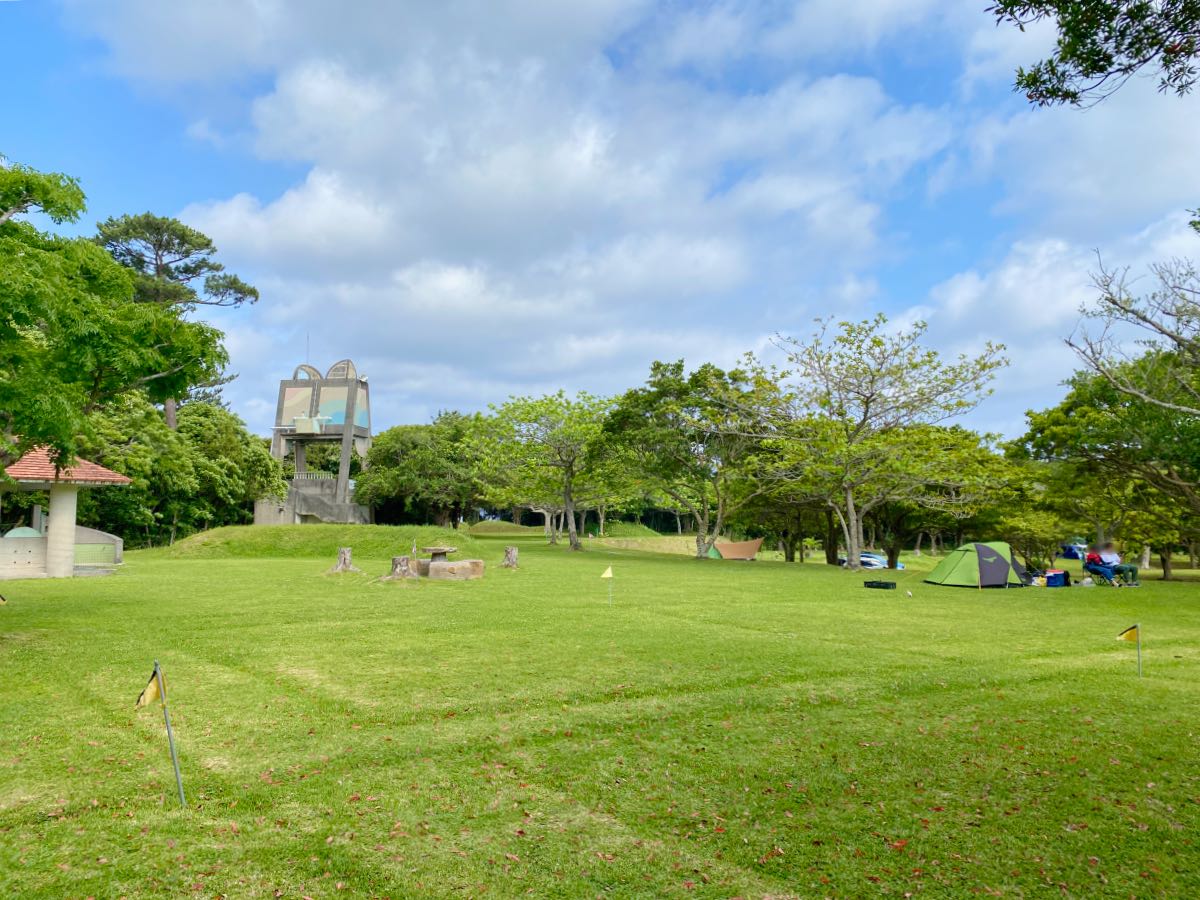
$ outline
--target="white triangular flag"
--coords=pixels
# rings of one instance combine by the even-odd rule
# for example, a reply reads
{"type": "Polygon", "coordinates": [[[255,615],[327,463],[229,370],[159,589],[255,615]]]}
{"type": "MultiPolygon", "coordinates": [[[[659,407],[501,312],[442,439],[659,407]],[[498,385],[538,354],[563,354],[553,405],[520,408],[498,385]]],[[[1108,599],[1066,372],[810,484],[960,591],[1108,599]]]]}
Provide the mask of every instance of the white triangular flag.
{"type": "Polygon", "coordinates": [[[609,566],[600,577],[602,578],[609,579],[613,578],[613,573],[612,568],[613,567],[609,566]]]}

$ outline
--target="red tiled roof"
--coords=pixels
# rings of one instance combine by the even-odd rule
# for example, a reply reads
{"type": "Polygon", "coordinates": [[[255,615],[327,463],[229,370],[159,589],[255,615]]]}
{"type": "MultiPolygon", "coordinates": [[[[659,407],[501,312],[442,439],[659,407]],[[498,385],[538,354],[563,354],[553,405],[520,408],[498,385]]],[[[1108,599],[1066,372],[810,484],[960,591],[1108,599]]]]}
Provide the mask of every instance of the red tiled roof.
{"type": "Polygon", "coordinates": [[[114,485],[128,485],[132,479],[97,464],[79,458],[74,465],[65,469],[57,470],[47,448],[34,448],[5,469],[7,474],[16,481],[27,482],[48,482],[114,485]]]}

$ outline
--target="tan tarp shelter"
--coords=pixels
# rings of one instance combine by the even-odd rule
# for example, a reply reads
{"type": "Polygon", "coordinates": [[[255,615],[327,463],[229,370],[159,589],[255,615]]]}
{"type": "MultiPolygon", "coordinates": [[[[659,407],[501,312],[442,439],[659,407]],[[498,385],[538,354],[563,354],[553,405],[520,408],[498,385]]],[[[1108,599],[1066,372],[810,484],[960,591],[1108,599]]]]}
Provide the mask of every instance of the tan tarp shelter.
{"type": "Polygon", "coordinates": [[[740,542],[717,542],[713,545],[722,559],[733,560],[754,560],[761,547],[763,538],[740,542]]]}

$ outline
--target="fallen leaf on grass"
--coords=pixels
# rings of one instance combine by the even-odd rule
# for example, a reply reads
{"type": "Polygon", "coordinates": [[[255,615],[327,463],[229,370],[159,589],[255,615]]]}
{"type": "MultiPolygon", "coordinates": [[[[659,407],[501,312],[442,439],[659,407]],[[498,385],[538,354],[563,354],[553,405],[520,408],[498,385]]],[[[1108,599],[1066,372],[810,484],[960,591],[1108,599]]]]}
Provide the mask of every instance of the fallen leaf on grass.
{"type": "Polygon", "coordinates": [[[778,847],[774,847],[757,860],[759,864],[764,864],[774,857],[782,856],[784,855],[784,851],[778,847]]]}

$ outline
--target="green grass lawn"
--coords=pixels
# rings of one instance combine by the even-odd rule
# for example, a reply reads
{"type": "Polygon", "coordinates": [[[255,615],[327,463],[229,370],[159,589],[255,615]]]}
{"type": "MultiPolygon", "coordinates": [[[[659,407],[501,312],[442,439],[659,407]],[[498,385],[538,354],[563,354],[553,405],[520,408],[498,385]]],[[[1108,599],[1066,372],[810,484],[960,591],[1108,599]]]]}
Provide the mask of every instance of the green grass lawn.
{"type": "Polygon", "coordinates": [[[364,575],[324,576],[334,554],[306,557],[299,538],[281,559],[248,528],[249,550],[227,534],[167,551],[134,552],[114,577],[0,583],[9,601],[0,614],[0,897],[276,897],[515,895],[562,896],[1200,896],[1200,584],[1151,582],[1139,589],[977,591],[924,585],[917,569],[898,573],[899,591],[866,591],[864,577],[819,565],[706,561],[595,546],[576,554],[522,538],[519,571],[498,568],[507,537],[470,544],[490,564],[484,580],[470,583],[380,583],[392,545],[361,528],[354,556],[364,575]],[[190,808],[178,811],[161,712],[132,708],[156,657],[163,663],[190,808]],[[1143,624],[1145,677],[1136,676],[1135,647],[1113,638],[1135,620],[1143,624]],[[616,575],[611,606],[600,573],[611,563],[616,575]]]}

